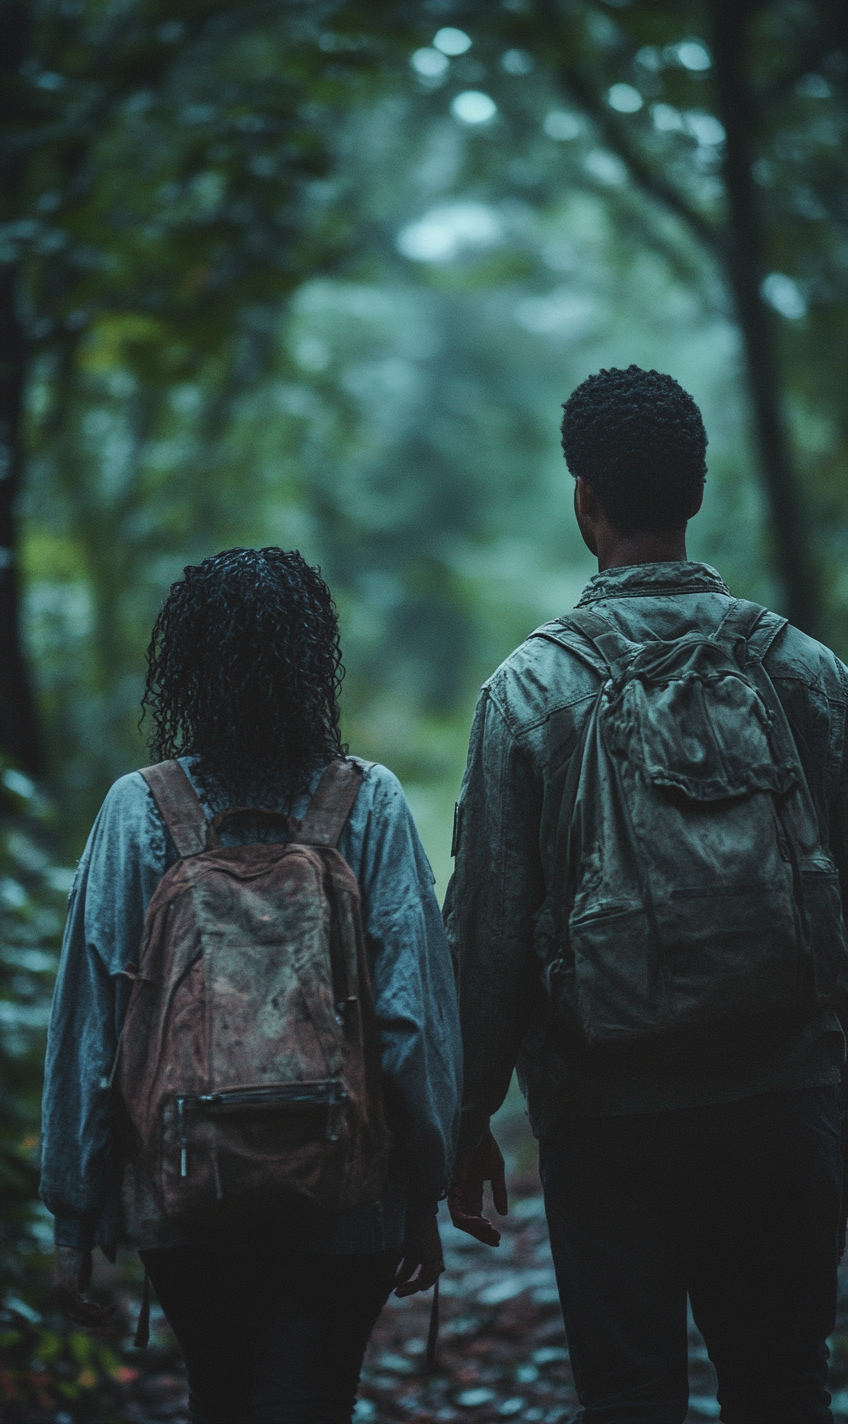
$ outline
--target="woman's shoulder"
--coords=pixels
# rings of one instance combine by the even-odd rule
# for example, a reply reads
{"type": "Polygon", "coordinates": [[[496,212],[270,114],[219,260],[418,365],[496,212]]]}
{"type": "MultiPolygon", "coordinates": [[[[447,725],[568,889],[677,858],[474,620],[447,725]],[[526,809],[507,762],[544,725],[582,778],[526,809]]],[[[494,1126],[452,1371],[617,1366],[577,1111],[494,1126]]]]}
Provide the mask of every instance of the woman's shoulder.
{"type": "Polygon", "coordinates": [[[144,778],[137,770],[119,777],[108,790],[90,833],[78,870],[78,883],[90,873],[97,879],[114,887],[134,878],[140,873],[161,876],[167,853],[167,847],[164,823],[144,778]]]}
{"type": "Polygon", "coordinates": [[[148,813],[154,803],[151,791],[140,770],[122,775],[112,784],[103,801],[100,815],[109,817],[148,813]]]}
{"type": "Polygon", "coordinates": [[[347,759],[360,767],[363,777],[363,784],[357,799],[357,804],[388,813],[393,811],[405,813],[408,809],[408,804],[402,785],[396,774],[383,764],[367,760],[350,754],[347,759]]]}
{"type": "Polygon", "coordinates": [[[153,796],[140,770],[120,776],[107,791],[93,826],[85,854],[90,854],[94,847],[104,843],[125,845],[137,842],[145,843],[154,838],[158,848],[165,826],[153,796]]]}

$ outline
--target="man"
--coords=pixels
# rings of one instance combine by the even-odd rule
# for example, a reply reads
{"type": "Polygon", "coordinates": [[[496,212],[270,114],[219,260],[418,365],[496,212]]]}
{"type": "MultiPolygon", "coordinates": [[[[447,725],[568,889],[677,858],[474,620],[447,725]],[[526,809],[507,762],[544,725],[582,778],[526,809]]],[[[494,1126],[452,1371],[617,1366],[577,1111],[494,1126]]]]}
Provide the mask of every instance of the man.
{"type": "Polygon", "coordinates": [[[731,1424],[820,1424],[830,1420],[826,1339],[834,1324],[842,1172],[838,1093],[845,1044],[835,1011],[846,979],[841,911],[848,882],[848,774],[845,757],[847,670],[828,650],[757,606],[737,604],[713,568],[686,560],[685,527],[701,505],[707,439],[696,403],[671,377],[633,367],[590,376],[565,404],[562,446],[575,483],[575,514],[584,540],[599,562],[573,617],[538,630],[482,688],[455,825],[456,868],[445,909],[458,966],[465,1059],[463,1127],[449,1203],[455,1224],[493,1246],[500,1235],[482,1213],[483,1183],[491,1180],[496,1210],[507,1211],[502,1158],[488,1126],[516,1067],[537,1138],[548,1224],[582,1420],[596,1424],[680,1424],[688,1412],[686,1295],[718,1373],[721,1418],[731,1424]],[[638,972],[660,949],[675,904],[687,955],[703,926],[715,925],[688,961],[688,979],[671,959],[639,1000],[638,972]],[[630,890],[629,910],[591,898],[592,875],[610,882],[628,852],[634,863],[667,865],[630,890]],[[727,734],[717,770],[739,783],[716,790],[695,763],[715,750],[689,746],[705,715],[727,734]],[[674,879],[677,853],[713,877],[695,911],[674,879]],[[753,880],[722,896],[720,880],[753,855],[753,880]],[[694,659],[688,673],[656,673],[660,657],[694,659]],[[811,909],[813,863],[829,901],[811,909]],[[709,842],[711,827],[737,826],[736,839],[709,842]],[[650,763],[647,735],[666,748],[664,765],[650,763]],[[774,861],[773,882],[758,876],[757,861],[774,861]],[[780,977],[794,954],[792,988],[780,977]],[[675,721],[674,696],[691,699],[675,721]]]}

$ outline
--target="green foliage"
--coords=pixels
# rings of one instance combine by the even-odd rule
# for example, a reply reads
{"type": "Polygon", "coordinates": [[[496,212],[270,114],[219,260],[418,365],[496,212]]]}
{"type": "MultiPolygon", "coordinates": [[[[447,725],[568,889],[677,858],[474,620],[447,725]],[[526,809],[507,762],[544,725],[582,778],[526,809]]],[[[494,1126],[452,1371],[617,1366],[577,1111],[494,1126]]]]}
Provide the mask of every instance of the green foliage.
{"type": "MultiPolygon", "coordinates": [[[[168,16],[149,0],[122,14],[86,5],[60,22],[51,0],[36,6],[21,84],[28,160],[15,240],[36,339],[28,418],[29,485],[24,504],[28,620],[53,778],[75,846],[109,781],[145,756],[134,725],[143,645],[163,590],[184,564],[230,542],[301,543],[329,574],[345,611],[350,735],[379,753],[374,728],[405,728],[385,752],[417,783],[457,776],[460,752],[439,764],[418,752],[428,720],[459,726],[478,680],[549,605],[529,590],[564,557],[587,569],[569,528],[555,429],[556,405],[592,365],[638,359],[681,371],[711,412],[711,466],[724,508],[708,502],[700,545],[739,570],[747,590],[778,602],[760,496],[750,482],[743,371],[715,262],[723,224],[722,147],[710,53],[715,6],[485,5],[468,0],[451,14],[472,44],[452,58],[431,45],[442,18],[398,4],[281,7],[187,3],[168,16]],[[451,107],[469,89],[491,95],[498,109],[489,123],[462,123],[451,107]],[[421,72],[419,54],[436,55],[438,73],[421,72]],[[68,156],[85,148],[78,174],[68,156]]],[[[847,413],[836,352],[846,337],[838,190],[845,109],[840,51],[827,9],[819,22],[777,2],[763,9],[752,57],[762,114],[756,170],[767,212],[777,303],[802,302],[806,316],[778,315],[795,450],[816,532],[831,640],[848,647],[842,591],[847,413]]]]}
{"type": "MultiPolygon", "coordinates": [[[[779,602],[762,489],[754,473],[744,366],[722,266],[727,203],[711,49],[715,3],[482,3],[263,4],[226,0],[36,0],[21,3],[15,125],[7,142],[0,276],[13,272],[28,343],[25,488],[19,505],[26,632],[47,746],[51,805],[13,767],[4,767],[2,863],[4,930],[0,977],[0,1278],[25,1309],[0,1317],[5,1390],[50,1392],[50,1408],[116,1410],[121,1370],[52,1316],[46,1281],[49,1224],[35,1201],[40,1063],[68,875],[108,783],[147,758],[137,722],[146,639],[164,591],[185,565],[228,545],[280,543],[321,564],[339,602],[346,665],[344,732],[355,751],[388,763],[402,776],[442,890],[449,870],[449,819],[462,771],[470,712],[479,684],[535,624],[572,605],[594,568],[571,521],[571,488],[558,445],[559,404],[589,371],[632,361],[673,372],[702,405],[710,438],[706,507],[691,530],[690,555],[716,564],[739,595],[779,602]],[[460,96],[487,94],[496,112],[477,123],[457,116],[460,96]],[[471,44],[449,56],[432,43],[442,26],[461,26],[471,44]],[[79,1396],[60,1407],[60,1384],[79,1396]]],[[[815,535],[829,639],[848,653],[845,319],[845,45],[833,32],[831,8],[776,1],[756,7],[750,60],[758,110],[754,175],[764,215],[773,307],[794,453],[815,535]]]]}
{"type": "Polygon", "coordinates": [[[57,1320],[43,1321],[38,1313],[13,1297],[10,1303],[0,1309],[0,1403],[3,1418],[10,1424],[27,1424],[59,1418],[74,1424],[117,1424],[124,1415],[121,1406],[122,1387],[138,1373],[125,1363],[110,1344],[91,1338],[57,1320]]]}
{"type": "Polygon", "coordinates": [[[366,35],[331,64],[319,44],[320,26],[312,7],[186,0],[176,8],[151,0],[128,6],[38,1],[11,10],[18,20],[8,28],[20,58],[12,98],[15,126],[9,137],[17,182],[5,199],[15,220],[6,231],[5,261],[17,263],[35,341],[48,350],[69,343],[102,312],[146,317],[125,329],[126,346],[138,373],[154,380],[176,379],[233,334],[233,325],[249,303],[279,299],[308,270],[339,251],[338,215],[329,215],[317,184],[329,166],[326,139],[309,110],[336,115],[380,53],[366,35]]]}
{"type": "MultiPolygon", "coordinates": [[[[596,181],[649,199],[638,219],[649,244],[684,257],[687,236],[699,247],[702,270],[725,287],[724,302],[714,287],[713,301],[732,304],[744,341],[761,478],[771,525],[770,554],[777,577],[777,594],[791,616],[843,649],[847,641],[842,575],[848,448],[848,399],[841,375],[848,338],[848,288],[844,263],[848,44],[843,5],[833,0],[812,7],[771,0],[742,7],[730,0],[689,0],[684,5],[573,3],[542,0],[497,8],[470,0],[461,13],[480,78],[498,106],[498,125],[527,146],[520,178],[530,189],[540,181],[537,147],[541,99],[550,105],[545,132],[571,150],[596,181]]],[[[466,87],[465,54],[440,76],[439,97],[466,87]]]]}
{"type": "Polygon", "coordinates": [[[112,1347],[75,1331],[59,1319],[49,1297],[49,1270],[52,1259],[52,1231],[49,1217],[37,1201],[40,1079],[51,990],[57,962],[65,904],[73,873],[57,862],[55,821],[46,802],[27,778],[4,762],[0,771],[0,904],[2,911],[0,962],[0,1198],[3,1204],[0,1227],[0,1411],[9,1424],[79,1403],[68,1419],[105,1421],[117,1418],[102,1390],[121,1381],[122,1364],[112,1347]]]}
{"type": "Polygon", "coordinates": [[[37,1187],[41,1068],[52,985],[57,963],[66,902],[72,873],[57,861],[55,831],[47,804],[28,779],[4,762],[0,766],[0,932],[0,1194],[4,1205],[0,1223],[0,1280],[23,1297],[39,1277],[41,1247],[51,1238],[48,1218],[34,1202],[37,1187]]]}

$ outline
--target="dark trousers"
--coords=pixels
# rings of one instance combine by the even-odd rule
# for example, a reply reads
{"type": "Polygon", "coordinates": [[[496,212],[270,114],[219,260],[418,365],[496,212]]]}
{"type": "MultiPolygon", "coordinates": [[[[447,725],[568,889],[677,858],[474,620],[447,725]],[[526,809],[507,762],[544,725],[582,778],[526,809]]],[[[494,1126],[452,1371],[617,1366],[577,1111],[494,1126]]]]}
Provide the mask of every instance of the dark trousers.
{"type": "Polygon", "coordinates": [[[192,1424],[350,1424],[365,1347],[393,1283],[399,1257],[398,1252],[343,1256],[283,1253],[266,1240],[224,1238],[199,1245],[141,1252],[160,1304],[181,1347],[188,1370],[192,1424]]]}
{"type": "Polygon", "coordinates": [[[835,1320],[837,1241],[842,1176],[836,1087],[768,1093],[733,1103],[665,1113],[572,1121],[540,1142],[540,1164],[552,1248],[577,1391],[585,1424],[679,1424],[688,1414],[686,1293],[718,1375],[721,1419],[729,1424],[830,1424],[826,1341],[835,1320]]]}

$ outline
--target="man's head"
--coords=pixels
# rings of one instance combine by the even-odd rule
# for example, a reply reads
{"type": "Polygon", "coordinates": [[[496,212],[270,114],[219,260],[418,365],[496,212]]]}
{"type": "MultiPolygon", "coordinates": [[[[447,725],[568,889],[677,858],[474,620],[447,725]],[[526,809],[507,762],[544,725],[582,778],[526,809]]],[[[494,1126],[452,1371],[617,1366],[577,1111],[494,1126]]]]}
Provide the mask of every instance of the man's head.
{"type": "Polygon", "coordinates": [[[184,577],[173,585],[155,624],[147,654],[148,670],[143,705],[152,716],[151,751],[161,760],[185,754],[199,757],[199,775],[215,777],[235,802],[259,804],[275,794],[293,798],[306,789],[316,764],[340,753],[338,690],[342,675],[336,610],[326,583],[298,552],[270,548],[226,550],[184,570],[184,577]]]}
{"type": "Polygon", "coordinates": [[[700,412],[693,398],[670,376],[632,365],[625,370],[613,368],[588,377],[565,402],[562,426],[562,446],[570,474],[588,484],[611,526],[621,535],[680,530],[700,506],[706,470],[705,457],[707,438],[700,412]]]}

